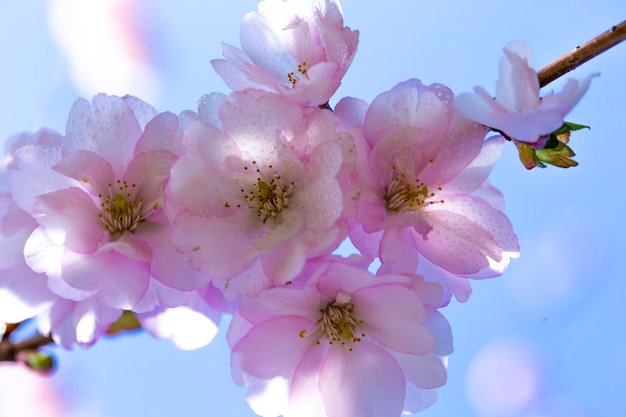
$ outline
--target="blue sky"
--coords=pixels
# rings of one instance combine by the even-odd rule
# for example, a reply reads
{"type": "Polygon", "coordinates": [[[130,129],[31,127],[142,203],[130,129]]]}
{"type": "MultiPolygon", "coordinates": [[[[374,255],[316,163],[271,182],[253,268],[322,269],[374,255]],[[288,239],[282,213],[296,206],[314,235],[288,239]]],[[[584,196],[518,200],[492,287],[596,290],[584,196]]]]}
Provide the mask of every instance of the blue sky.
{"type": "MultiPolygon", "coordinates": [[[[571,143],[580,165],[568,170],[553,168],[525,171],[511,146],[507,148],[492,175],[492,182],[504,193],[510,217],[522,245],[522,254],[501,278],[473,283],[474,292],[467,304],[453,303],[442,311],[452,325],[456,349],[449,359],[449,382],[439,393],[438,403],[420,415],[431,417],[465,416],[492,417],[608,417],[625,415],[626,343],[626,274],[622,265],[626,259],[626,225],[623,220],[626,192],[623,156],[626,152],[626,136],[623,125],[626,115],[626,42],[567,75],[578,79],[592,72],[602,72],[567,120],[592,126],[590,130],[574,134],[571,143]]],[[[441,82],[461,94],[480,84],[493,94],[501,48],[514,39],[526,40],[534,50],[537,69],[626,18],[626,4],[623,0],[502,2],[494,0],[457,1],[349,0],[342,1],[346,24],[362,32],[357,55],[332,103],[347,95],[368,100],[406,78],[419,78],[425,83],[441,82]]],[[[97,410],[100,417],[150,416],[223,417],[255,416],[244,403],[245,390],[235,387],[231,380],[224,325],[211,345],[193,352],[178,351],[171,343],[140,334],[100,340],[92,349],[55,350],[61,368],[49,381],[60,386],[66,398],[97,410]]],[[[201,94],[228,90],[211,68],[209,60],[220,57],[220,41],[238,45],[239,22],[246,12],[256,10],[257,1],[137,0],[145,12],[142,28],[147,43],[148,59],[159,80],[153,103],[160,111],[194,109],[201,94]]],[[[70,62],[51,35],[47,12],[51,2],[0,0],[0,137],[47,126],[63,132],[67,114],[75,98],[86,93],[72,79],[70,62]]],[[[563,78],[543,90],[561,90],[563,78]]]]}

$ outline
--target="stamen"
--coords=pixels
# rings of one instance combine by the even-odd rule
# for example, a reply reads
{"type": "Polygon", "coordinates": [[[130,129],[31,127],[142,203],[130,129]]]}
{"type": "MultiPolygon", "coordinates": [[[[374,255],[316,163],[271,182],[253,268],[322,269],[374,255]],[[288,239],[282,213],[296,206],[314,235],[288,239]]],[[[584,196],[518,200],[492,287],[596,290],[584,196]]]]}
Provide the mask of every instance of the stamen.
{"type": "MultiPolygon", "coordinates": [[[[403,173],[398,173],[396,166],[393,166],[390,175],[390,179],[384,199],[386,203],[387,210],[392,211],[402,211],[406,212],[417,211],[423,206],[435,204],[444,203],[444,200],[435,200],[436,193],[431,191],[427,185],[418,178],[411,180],[403,173]]],[[[437,187],[437,190],[441,191],[442,187],[437,187]]]]}
{"type": "MultiPolygon", "coordinates": [[[[298,73],[307,78],[307,80],[311,80],[310,79],[308,72],[308,65],[307,61],[303,61],[297,65],[297,71],[298,73]]],[[[300,80],[300,78],[296,73],[295,71],[294,71],[287,73],[287,77],[288,81],[292,84],[292,87],[295,87],[296,83],[300,80]]]]}
{"type": "MultiPolygon", "coordinates": [[[[320,309],[321,317],[318,321],[318,325],[310,334],[317,336],[316,344],[320,345],[325,337],[330,345],[338,343],[352,351],[352,344],[360,342],[367,335],[358,332],[359,327],[363,322],[354,312],[355,305],[351,301],[351,295],[340,292],[334,301],[328,303],[325,308],[320,309]]],[[[307,330],[302,330],[299,334],[300,339],[308,336],[307,330]]]]}
{"type": "Polygon", "coordinates": [[[282,224],[282,212],[289,207],[289,199],[293,196],[294,182],[285,184],[281,177],[274,169],[272,165],[269,165],[266,170],[262,173],[256,161],[252,161],[258,175],[255,182],[248,188],[241,188],[240,190],[249,208],[255,210],[258,218],[265,224],[271,217],[278,224],[282,224]]]}
{"type": "MultiPolygon", "coordinates": [[[[126,231],[133,232],[141,222],[145,220],[147,214],[142,211],[143,199],[139,198],[135,198],[136,184],[129,184],[124,180],[117,180],[115,184],[108,183],[108,191],[106,195],[99,193],[101,211],[99,218],[111,234],[122,233],[126,231]]],[[[159,204],[155,202],[152,206],[152,210],[156,210],[159,204]]]]}

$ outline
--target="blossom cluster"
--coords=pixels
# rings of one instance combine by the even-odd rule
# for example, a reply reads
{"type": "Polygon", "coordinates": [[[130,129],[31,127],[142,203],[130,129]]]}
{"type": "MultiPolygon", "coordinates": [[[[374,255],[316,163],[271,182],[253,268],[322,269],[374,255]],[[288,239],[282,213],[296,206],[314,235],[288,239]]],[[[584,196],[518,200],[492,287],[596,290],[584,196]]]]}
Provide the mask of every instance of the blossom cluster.
{"type": "Polygon", "coordinates": [[[193,349],[211,342],[222,314],[233,314],[227,337],[232,351],[232,372],[235,382],[249,387],[248,404],[262,416],[387,416],[420,411],[436,401],[436,389],[446,383],[446,357],[452,353],[452,331],[441,311],[453,298],[465,303],[472,291],[468,280],[499,277],[519,252],[519,244],[504,210],[504,198],[487,179],[508,138],[540,149],[587,89],[591,78],[569,82],[562,93],[541,97],[529,50],[518,42],[506,47],[494,100],[482,89],[456,97],[447,86],[407,79],[369,102],[346,96],[331,109],[330,101],[355,55],[359,33],[345,26],[338,0],[262,0],[257,11],[246,16],[241,27],[241,49],[223,44],[223,58],[211,62],[233,93],[202,95],[195,110],[160,113],[139,98],[97,95],[90,101],[78,99],[70,111],[64,135],[50,130],[15,135],[6,142],[0,191],[0,322],[13,323],[36,317],[39,330],[66,348],[91,345],[128,311],[133,313],[146,331],[171,339],[182,349],[193,349]],[[356,253],[336,252],[347,238],[352,242],[356,253]]]}

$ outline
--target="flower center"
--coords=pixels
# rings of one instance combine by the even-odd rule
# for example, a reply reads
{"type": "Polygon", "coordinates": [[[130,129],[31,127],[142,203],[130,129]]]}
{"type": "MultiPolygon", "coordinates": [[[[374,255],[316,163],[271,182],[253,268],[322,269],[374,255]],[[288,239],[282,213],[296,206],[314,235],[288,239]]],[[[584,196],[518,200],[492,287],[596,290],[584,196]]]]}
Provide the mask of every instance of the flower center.
{"type": "MultiPolygon", "coordinates": [[[[108,194],[99,193],[101,211],[99,218],[111,234],[122,233],[126,231],[133,232],[140,223],[145,220],[145,213],[142,212],[143,199],[139,198],[135,198],[136,184],[129,184],[124,180],[117,180],[116,184],[108,183],[108,194]]],[[[155,203],[153,208],[156,209],[158,203],[155,203]]]]}
{"type": "MultiPolygon", "coordinates": [[[[320,309],[321,317],[318,321],[318,326],[315,330],[319,330],[318,337],[316,344],[320,345],[323,338],[327,338],[329,345],[339,343],[352,351],[352,343],[362,342],[362,338],[366,336],[365,333],[358,333],[359,325],[363,322],[354,312],[355,305],[351,301],[351,295],[344,293],[339,293],[336,300],[328,303],[325,308],[320,309]]],[[[306,329],[300,332],[300,338],[306,337],[306,329]]]]}
{"type": "Polygon", "coordinates": [[[292,87],[295,87],[296,83],[298,82],[300,78],[298,75],[298,73],[310,80],[308,73],[308,65],[307,61],[303,61],[297,65],[297,71],[293,71],[288,73],[287,76],[288,80],[292,85],[292,87]]]}
{"type": "MultiPolygon", "coordinates": [[[[420,207],[440,203],[444,203],[444,200],[434,200],[435,195],[418,177],[413,180],[409,179],[404,173],[398,173],[394,165],[391,176],[392,178],[387,188],[385,197],[386,207],[388,211],[402,211],[406,212],[417,211],[420,207]]],[[[436,188],[441,191],[441,187],[436,188]]]]}
{"type": "Polygon", "coordinates": [[[293,194],[294,182],[285,183],[281,177],[274,169],[272,165],[268,166],[270,172],[262,174],[255,161],[252,161],[258,175],[256,179],[247,190],[243,188],[240,190],[243,194],[248,207],[256,212],[257,217],[265,224],[269,219],[274,219],[277,224],[282,224],[282,212],[289,207],[289,200],[293,194]]]}

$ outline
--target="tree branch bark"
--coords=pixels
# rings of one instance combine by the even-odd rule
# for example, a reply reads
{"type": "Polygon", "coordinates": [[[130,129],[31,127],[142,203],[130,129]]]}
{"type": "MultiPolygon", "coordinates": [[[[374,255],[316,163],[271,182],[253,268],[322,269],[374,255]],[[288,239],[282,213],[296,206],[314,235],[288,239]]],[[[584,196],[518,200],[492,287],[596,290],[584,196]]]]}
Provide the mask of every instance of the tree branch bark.
{"type": "Polygon", "coordinates": [[[614,46],[626,39],[626,21],[615,26],[581,46],[576,47],[574,50],[565,55],[538,71],[539,81],[541,88],[553,81],[614,46]]]}
{"type": "Polygon", "coordinates": [[[0,362],[6,361],[15,362],[19,353],[20,352],[28,350],[38,349],[53,342],[52,336],[46,336],[38,334],[23,341],[14,343],[8,338],[3,338],[0,344],[0,362]]]}

